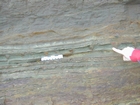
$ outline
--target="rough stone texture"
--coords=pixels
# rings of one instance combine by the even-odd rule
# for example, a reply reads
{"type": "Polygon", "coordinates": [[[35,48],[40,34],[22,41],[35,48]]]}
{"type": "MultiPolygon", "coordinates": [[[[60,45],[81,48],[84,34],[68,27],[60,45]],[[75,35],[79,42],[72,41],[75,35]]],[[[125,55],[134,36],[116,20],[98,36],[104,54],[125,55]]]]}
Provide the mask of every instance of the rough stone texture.
{"type": "Polygon", "coordinates": [[[0,3],[0,73],[0,105],[140,105],[140,66],[138,63],[126,62],[122,62],[122,56],[115,53],[111,50],[112,46],[119,48],[130,46],[140,48],[140,4],[139,0],[66,0],[1,0],[0,3]],[[65,59],[51,61],[41,62],[40,57],[48,55],[52,55],[55,54],[63,54],[65,59]]]}

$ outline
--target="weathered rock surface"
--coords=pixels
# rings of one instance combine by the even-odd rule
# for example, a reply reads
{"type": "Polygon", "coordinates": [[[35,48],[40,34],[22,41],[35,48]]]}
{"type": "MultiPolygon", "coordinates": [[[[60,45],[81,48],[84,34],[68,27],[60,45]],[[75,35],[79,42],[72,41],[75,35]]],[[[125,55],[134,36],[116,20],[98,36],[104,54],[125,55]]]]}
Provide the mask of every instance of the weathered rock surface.
{"type": "Polygon", "coordinates": [[[140,7],[139,0],[66,0],[1,0],[0,3],[0,73],[0,105],[74,105],[140,105],[140,65],[137,63],[127,62],[123,62],[121,56],[113,52],[111,49],[114,46],[118,48],[129,46],[140,48],[140,7]],[[57,54],[63,54],[65,59],[51,61],[41,62],[40,57],[48,55],[54,55],[57,54]]]}

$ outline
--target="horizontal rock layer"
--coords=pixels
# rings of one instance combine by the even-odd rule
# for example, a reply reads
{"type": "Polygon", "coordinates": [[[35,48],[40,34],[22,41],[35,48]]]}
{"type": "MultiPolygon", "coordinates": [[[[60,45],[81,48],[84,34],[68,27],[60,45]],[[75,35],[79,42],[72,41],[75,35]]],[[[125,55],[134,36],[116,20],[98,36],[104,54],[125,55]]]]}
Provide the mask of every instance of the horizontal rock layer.
{"type": "Polygon", "coordinates": [[[26,104],[35,103],[38,105],[41,103],[44,104],[45,102],[51,105],[55,104],[58,105],[60,103],[68,105],[74,105],[74,103],[81,104],[95,104],[101,103],[104,105],[110,105],[113,103],[119,103],[116,105],[122,104],[135,105],[136,103],[140,103],[139,98],[139,67],[139,63],[123,62],[122,56],[117,54],[110,49],[114,46],[118,48],[122,48],[126,46],[140,47],[139,34],[139,21],[135,21],[133,22],[124,22],[124,23],[105,26],[74,29],[69,29],[51,30],[41,31],[27,34],[17,35],[10,37],[6,37],[1,41],[0,52],[0,79],[1,77],[0,88],[1,93],[0,97],[1,103],[12,104],[18,103],[19,104],[26,100],[26,104]],[[40,62],[41,57],[49,55],[56,55],[58,54],[63,54],[65,58],[58,60],[40,62]],[[75,100],[71,97],[75,97],[78,101],[75,100]],[[35,97],[32,99],[25,99],[28,98],[35,97]],[[57,36],[52,38],[51,35],[57,36]],[[32,37],[33,41],[29,41],[32,37]],[[49,98],[45,98],[46,95],[49,98]],[[45,38],[47,36],[50,38],[45,38]],[[132,96],[135,98],[130,98],[132,96]],[[134,89],[135,91],[130,90],[134,89]],[[42,98],[42,100],[38,99],[42,98]]]}
{"type": "Polygon", "coordinates": [[[139,0],[65,0],[9,0],[2,0],[0,3],[0,77],[0,105],[78,105],[140,105],[140,80],[139,63],[123,62],[122,56],[112,51],[111,47],[123,48],[127,46],[132,46],[140,49],[140,10],[139,0]],[[40,62],[41,57],[51,55],[57,55],[60,54],[64,54],[64,59],[50,61],[40,62]]]}

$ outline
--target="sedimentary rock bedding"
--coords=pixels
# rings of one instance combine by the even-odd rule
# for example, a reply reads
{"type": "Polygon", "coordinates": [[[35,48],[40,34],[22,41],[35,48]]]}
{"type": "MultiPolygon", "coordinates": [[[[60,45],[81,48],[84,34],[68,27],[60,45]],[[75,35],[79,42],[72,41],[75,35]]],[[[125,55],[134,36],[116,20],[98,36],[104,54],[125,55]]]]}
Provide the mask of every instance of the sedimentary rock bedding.
{"type": "Polygon", "coordinates": [[[0,105],[67,105],[136,105],[140,104],[140,67],[140,63],[124,62],[121,55],[119,55],[112,51],[112,47],[123,48],[129,46],[140,48],[140,7],[139,0],[61,0],[9,0],[2,0],[0,3],[0,105]],[[57,55],[62,54],[65,58],[56,60],[41,61],[41,57],[46,56],[57,55]]]}

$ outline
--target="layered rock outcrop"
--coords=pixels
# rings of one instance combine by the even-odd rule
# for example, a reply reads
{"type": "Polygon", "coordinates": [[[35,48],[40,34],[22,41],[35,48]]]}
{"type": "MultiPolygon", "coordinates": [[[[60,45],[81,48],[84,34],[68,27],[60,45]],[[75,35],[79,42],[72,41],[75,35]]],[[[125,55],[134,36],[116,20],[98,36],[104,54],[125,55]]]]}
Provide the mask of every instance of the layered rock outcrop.
{"type": "Polygon", "coordinates": [[[140,4],[139,0],[65,0],[2,0],[0,3],[0,73],[0,105],[13,105],[17,104],[34,105],[96,105],[136,105],[140,103],[140,85],[139,87],[140,80],[139,63],[123,62],[122,57],[111,50],[112,47],[122,48],[128,46],[140,48],[140,4]],[[63,54],[65,59],[42,62],[40,60],[42,56],[52,55],[56,55],[59,54],[63,54]]]}

